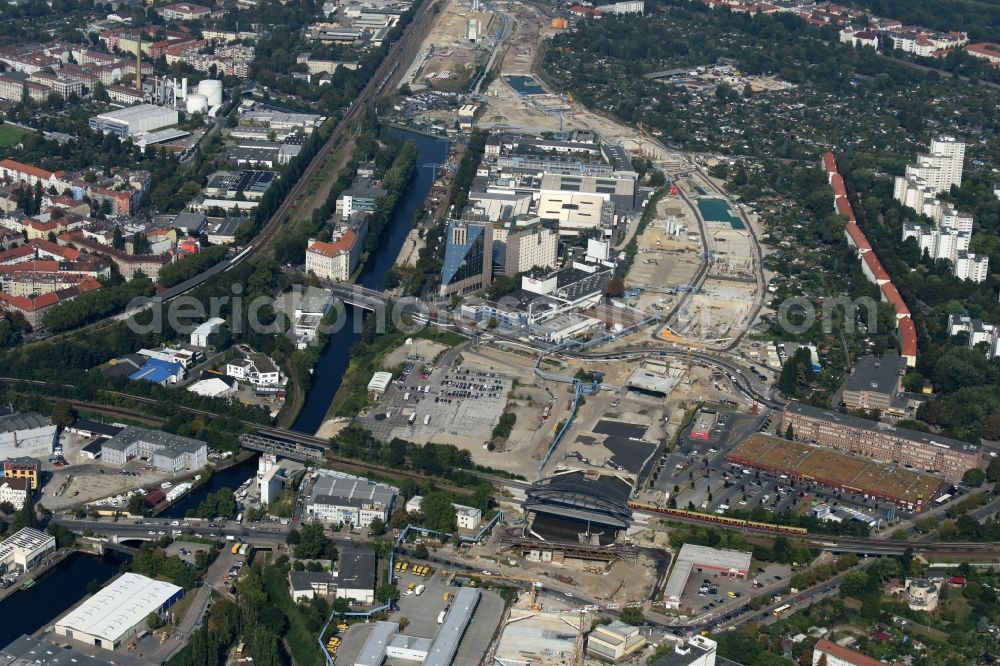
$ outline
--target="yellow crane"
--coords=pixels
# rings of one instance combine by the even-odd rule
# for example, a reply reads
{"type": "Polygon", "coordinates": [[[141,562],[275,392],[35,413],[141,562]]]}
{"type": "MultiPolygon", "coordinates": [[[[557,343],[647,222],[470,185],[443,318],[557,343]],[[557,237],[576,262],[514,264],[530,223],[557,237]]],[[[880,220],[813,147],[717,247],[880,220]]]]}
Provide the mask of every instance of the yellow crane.
{"type": "Polygon", "coordinates": [[[578,632],[575,645],[574,666],[584,666],[584,638],[586,613],[582,611],[579,614],[579,621],[578,632]]]}

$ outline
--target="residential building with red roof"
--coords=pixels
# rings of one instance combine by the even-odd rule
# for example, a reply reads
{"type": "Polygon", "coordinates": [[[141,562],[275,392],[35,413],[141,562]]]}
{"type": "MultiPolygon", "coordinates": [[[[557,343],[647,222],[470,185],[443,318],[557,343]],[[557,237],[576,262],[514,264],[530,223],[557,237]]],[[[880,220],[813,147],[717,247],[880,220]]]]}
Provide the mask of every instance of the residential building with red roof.
{"type": "MultiPolygon", "coordinates": [[[[817,665],[825,658],[826,666],[887,666],[884,662],[854,650],[841,646],[823,638],[816,645],[813,651],[813,666],[817,665]]],[[[894,666],[903,666],[897,662],[894,666]]]]}
{"type": "Polygon", "coordinates": [[[31,297],[23,296],[13,296],[0,291],[0,309],[21,313],[32,328],[37,330],[41,326],[44,313],[50,308],[78,296],[101,288],[100,282],[92,278],[87,278],[72,287],[31,297]]]}
{"type": "Polygon", "coordinates": [[[322,279],[334,281],[347,281],[354,270],[360,255],[361,244],[358,240],[358,236],[353,229],[347,229],[340,237],[332,242],[325,242],[311,239],[306,252],[306,271],[312,273],[322,279]]]}
{"type": "Polygon", "coordinates": [[[40,182],[43,188],[54,187],[60,191],[69,187],[69,183],[63,180],[64,172],[60,171],[53,172],[34,166],[21,163],[8,158],[0,161],[0,178],[13,182],[21,182],[34,186],[36,182],[40,182]]]}
{"type": "Polygon", "coordinates": [[[996,43],[980,42],[982,43],[971,44],[967,45],[965,49],[968,54],[974,57],[985,59],[995,66],[1000,65],[1000,44],[996,43]]]}

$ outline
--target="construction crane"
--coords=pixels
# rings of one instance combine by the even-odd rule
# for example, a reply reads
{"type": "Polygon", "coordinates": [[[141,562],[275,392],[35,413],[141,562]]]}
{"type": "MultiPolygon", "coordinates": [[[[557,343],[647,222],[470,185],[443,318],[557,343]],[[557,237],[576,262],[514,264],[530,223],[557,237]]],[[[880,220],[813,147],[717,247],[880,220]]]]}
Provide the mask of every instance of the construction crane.
{"type": "Polygon", "coordinates": [[[528,583],[531,600],[530,608],[534,611],[541,611],[541,605],[538,601],[538,594],[543,589],[543,585],[541,581],[534,579],[497,573],[498,574],[481,574],[485,578],[490,578],[528,583]]]}

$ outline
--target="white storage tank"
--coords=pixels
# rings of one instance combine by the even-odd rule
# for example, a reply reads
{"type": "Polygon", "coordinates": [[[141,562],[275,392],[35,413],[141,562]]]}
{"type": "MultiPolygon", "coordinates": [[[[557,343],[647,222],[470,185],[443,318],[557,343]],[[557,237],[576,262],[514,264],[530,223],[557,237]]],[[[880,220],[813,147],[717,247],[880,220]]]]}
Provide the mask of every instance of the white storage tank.
{"type": "Polygon", "coordinates": [[[198,86],[198,93],[206,97],[210,107],[221,106],[223,98],[223,85],[221,81],[211,79],[201,80],[198,86]]]}
{"type": "Polygon", "coordinates": [[[188,114],[201,113],[206,113],[209,106],[207,97],[203,94],[197,93],[192,93],[187,96],[186,103],[186,110],[188,114]]]}

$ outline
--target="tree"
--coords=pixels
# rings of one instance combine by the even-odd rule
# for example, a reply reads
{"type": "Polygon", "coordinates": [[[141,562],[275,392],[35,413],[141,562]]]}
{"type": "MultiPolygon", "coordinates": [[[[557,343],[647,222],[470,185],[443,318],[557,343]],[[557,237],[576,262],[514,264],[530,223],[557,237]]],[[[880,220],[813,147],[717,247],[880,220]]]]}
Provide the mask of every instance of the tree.
{"type": "Polygon", "coordinates": [[[289,530],[289,531],[286,537],[286,543],[289,545],[296,545],[300,543],[301,539],[301,534],[299,530],[293,528],[289,530]]]}
{"type": "Polygon", "coordinates": [[[982,485],[986,478],[986,476],[983,471],[977,468],[971,468],[964,473],[962,479],[962,483],[971,487],[978,487],[982,485]]]}
{"type": "Polygon", "coordinates": [[[28,494],[21,509],[14,514],[9,526],[8,530],[11,534],[25,527],[37,528],[38,524],[33,497],[28,494]]]}
{"type": "Polygon", "coordinates": [[[120,226],[116,225],[113,231],[112,246],[115,249],[120,250],[124,249],[125,245],[125,240],[120,226]]]}
{"type": "Polygon", "coordinates": [[[416,545],[413,552],[413,556],[418,559],[425,559],[429,556],[429,552],[426,546],[422,543],[416,545]]]}
{"type": "Polygon", "coordinates": [[[129,498],[128,505],[128,513],[135,516],[139,516],[144,514],[146,509],[144,496],[140,494],[134,494],[129,498]]]}
{"type": "Polygon", "coordinates": [[[793,426],[790,422],[785,433],[785,438],[788,440],[794,440],[794,430],[793,426]]]}
{"type": "Polygon", "coordinates": [[[806,347],[799,347],[793,355],[787,359],[777,382],[779,390],[786,395],[794,396],[808,388],[813,383],[814,373],[812,369],[811,350],[806,347]]]}
{"type": "Polygon", "coordinates": [[[391,602],[394,603],[400,598],[400,593],[397,587],[391,584],[384,584],[377,587],[375,595],[377,600],[383,601],[387,603],[391,602]]]}
{"type": "Polygon", "coordinates": [[[146,617],[146,621],[147,627],[151,630],[155,630],[161,627],[163,623],[161,618],[158,613],[154,612],[150,612],[146,617]]]}
{"type": "Polygon", "coordinates": [[[627,607],[621,611],[621,620],[625,623],[634,626],[641,625],[645,620],[644,615],[641,609],[637,607],[627,607]]]}
{"type": "Polygon", "coordinates": [[[54,405],[50,418],[53,423],[59,426],[66,427],[72,424],[76,419],[76,412],[68,402],[61,400],[54,405]]]}
{"type": "Polygon", "coordinates": [[[301,559],[336,559],[336,550],[326,536],[323,524],[319,522],[312,522],[302,527],[300,531],[300,540],[295,549],[295,557],[301,559]]]}
{"type": "Polygon", "coordinates": [[[372,521],[370,525],[370,531],[371,535],[378,536],[385,534],[386,528],[384,521],[382,519],[375,517],[372,521]]]}
{"type": "Polygon", "coordinates": [[[846,573],[841,581],[840,590],[841,594],[846,597],[860,597],[867,593],[870,589],[870,582],[868,576],[865,572],[853,570],[846,573]]]}
{"type": "Polygon", "coordinates": [[[996,458],[992,460],[987,468],[985,475],[988,480],[992,483],[1000,482],[1000,458],[996,458]]]}
{"type": "Polygon", "coordinates": [[[424,496],[422,503],[423,523],[428,528],[440,532],[454,532],[457,526],[456,515],[451,494],[443,491],[435,491],[424,496]]]}

